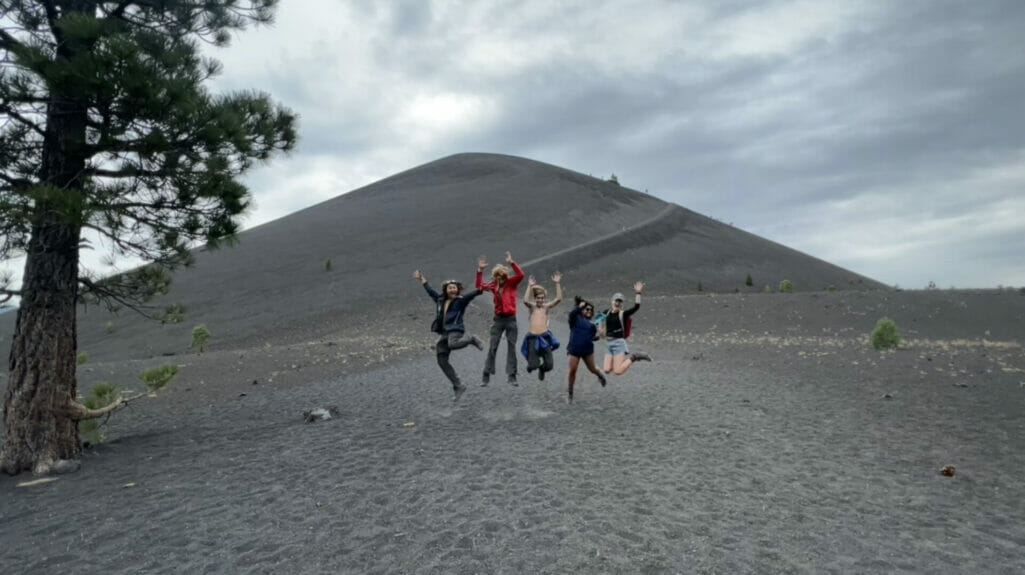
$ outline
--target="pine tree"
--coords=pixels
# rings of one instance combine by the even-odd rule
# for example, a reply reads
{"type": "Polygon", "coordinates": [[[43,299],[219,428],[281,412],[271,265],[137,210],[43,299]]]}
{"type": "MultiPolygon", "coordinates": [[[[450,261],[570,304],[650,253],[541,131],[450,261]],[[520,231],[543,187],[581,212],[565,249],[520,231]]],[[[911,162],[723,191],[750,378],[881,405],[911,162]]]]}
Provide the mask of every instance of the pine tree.
{"type": "Polygon", "coordinates": [[[25,255],[25,268],[19,290],[3,284],[0,297],[20,296],[4,406],[5,443],[0,458],[0,469],[12,475],[29,469],[44,474],[56,460],[80,456],[77,422],[103,415],[76,402],[76,304],[86,298],[149,313],[144,302],[168,289],[170,271],[189,262],[189,250],[201,243],[214,247],[233,237],[250,196],[238,177],[256,163],[295,146],[296,115],[259,93],[210,94],[203,84],[221,70],[219,62],[202,56],[200,44],[226,45],[232,32],[271,20],[277,0],[4,0],[0,14],[0,247],[0,258],[25,255]],[[117,255],[137,256],[152,264],[102,281],[78,269],[84,229],[107,239],[117,255]]]}

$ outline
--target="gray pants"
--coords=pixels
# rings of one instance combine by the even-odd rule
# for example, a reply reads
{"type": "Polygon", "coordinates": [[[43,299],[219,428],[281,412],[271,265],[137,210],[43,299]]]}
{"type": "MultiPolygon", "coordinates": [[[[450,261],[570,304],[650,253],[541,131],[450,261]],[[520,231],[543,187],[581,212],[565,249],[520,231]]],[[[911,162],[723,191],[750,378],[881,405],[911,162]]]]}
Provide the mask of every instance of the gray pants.
{"type": "Polygon", "coordinates": [[[452,331],[447,333],[438,340],[436,344],[437,361],[443,372],[453,385],[453,388],[460,386],[460,380],[454,369],[449,361],[449,355],[452,350],[460,349],[469,346],[473,340],[463,332],[452,331]]]}
{"type": "Polygon", "coordinates": [[[517,374],[516,344],[518,337],[518,329],[515,315],[507,316],[500,316],[496,315],[490,331],[489,349],[483,373],[496,374],[496,358],[501,338],[504,332],[507,342],[507,358],[505,371],[508,376],[513,377],[517,374]]]}

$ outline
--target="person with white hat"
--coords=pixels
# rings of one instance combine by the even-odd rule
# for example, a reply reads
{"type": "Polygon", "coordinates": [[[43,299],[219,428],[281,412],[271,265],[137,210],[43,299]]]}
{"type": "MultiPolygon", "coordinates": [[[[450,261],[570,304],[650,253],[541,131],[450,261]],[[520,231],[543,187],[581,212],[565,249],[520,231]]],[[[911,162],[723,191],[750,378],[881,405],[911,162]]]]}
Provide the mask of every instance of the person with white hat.
{"type": "Polygon", "coordinates": [[[644,283],[638,281],[634,285],[635,297],[633,306],[627,310],[623,309],[624,297],[622,293],[615,293],[611,299],[612,307],[601,314],[604,316],[598,333],[606,339],[608,352],[604,359],[603,368],[605,373],[613,373],[617,375],[623,375],[635,361],[651,361],[650,356],[641,352],[630,353],[627,339],[630,334],[631,316],[639,310],[644,283]]]}

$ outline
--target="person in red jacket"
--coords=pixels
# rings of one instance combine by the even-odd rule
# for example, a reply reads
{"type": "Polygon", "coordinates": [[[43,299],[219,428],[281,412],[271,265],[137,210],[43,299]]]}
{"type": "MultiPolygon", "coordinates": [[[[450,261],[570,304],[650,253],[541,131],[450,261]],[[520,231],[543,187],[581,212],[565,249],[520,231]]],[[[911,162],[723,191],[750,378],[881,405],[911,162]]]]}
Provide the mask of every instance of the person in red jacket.
{"type": "Polygon", "coordinates": [[[501,337],[505,334],[507,345],[506,373],[510,384],[516,385],[517,368],[516,345],[518,334],[516,318],[517,296],[517,288],[524,275],[523,271],[512,258],[511,254],[507,250],[505,260],[509,267],[499,264],[492,269],[492,281],[483,283],[483,270],[488,266],[487,257],[481,256],[478,260],[475,287],[480,290],[492,292],[494,303],[494,320],[491,328],[489,349],[483,373],[481,386],[488,385],[491,375],[496,373],[495,365],[497,353],[501,337]]]}

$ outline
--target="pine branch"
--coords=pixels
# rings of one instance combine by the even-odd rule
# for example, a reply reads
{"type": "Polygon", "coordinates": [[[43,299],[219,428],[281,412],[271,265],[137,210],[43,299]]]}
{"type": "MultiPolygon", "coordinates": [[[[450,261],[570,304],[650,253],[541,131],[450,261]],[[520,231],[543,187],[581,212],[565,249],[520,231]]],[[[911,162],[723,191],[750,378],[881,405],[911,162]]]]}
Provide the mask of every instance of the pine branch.
{"type": "Polygon", "coordinates": [[[126,397],[119,394],[117,398],[105,407],[94,409],[89,408],[76,401],[72,401],[67,404],[65,408],[68,417],[73,420],[78,421],[100,418],[121,408],[126,407],[129,403],[147,395],[147,393],[141,393],[126,397]]]}

